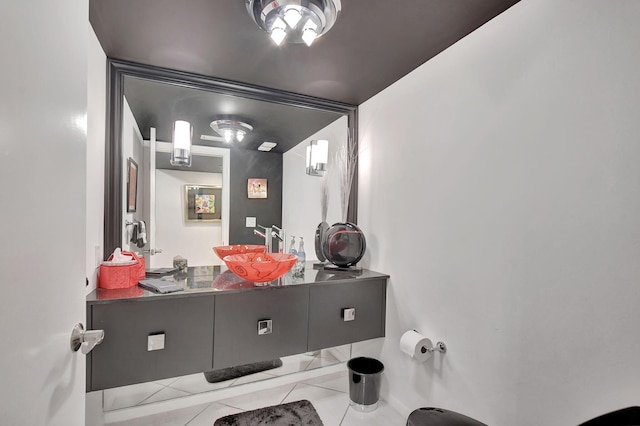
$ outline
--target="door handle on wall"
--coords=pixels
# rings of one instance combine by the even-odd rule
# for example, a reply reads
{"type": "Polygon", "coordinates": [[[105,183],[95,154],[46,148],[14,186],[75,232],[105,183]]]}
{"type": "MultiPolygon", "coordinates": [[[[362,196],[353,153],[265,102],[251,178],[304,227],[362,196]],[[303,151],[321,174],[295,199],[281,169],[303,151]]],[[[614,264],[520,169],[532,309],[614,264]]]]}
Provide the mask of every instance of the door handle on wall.
{"type": "Polygon", "coordinates": [[[72,352],[76,352],[82,347],[81,353],[88,354],[94,347],[102,342],[104,338],[104,330],[85,330],[82,323],[77,323],[72,330],[70,344],[72,352]]]}

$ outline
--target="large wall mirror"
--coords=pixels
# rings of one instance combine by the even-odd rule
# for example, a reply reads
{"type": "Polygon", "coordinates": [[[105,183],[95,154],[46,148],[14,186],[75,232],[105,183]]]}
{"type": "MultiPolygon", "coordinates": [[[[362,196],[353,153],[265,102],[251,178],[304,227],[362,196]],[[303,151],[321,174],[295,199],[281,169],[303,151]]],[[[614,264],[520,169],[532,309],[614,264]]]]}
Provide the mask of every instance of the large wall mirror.
{"type": "MultiPolygon", "coordinates": [[[[188,258],[190,266],[216,263],[211,246],[218,244],[263,244],[246,219],[255,217],[257,225],[287,227],[291,235],[305,236],[308,253],[313,253],[313,232],[321,219],[319,213],[308,214],[309,204],[319,203],[322,179],[305,175],[305,147],[317,136],[330,139],[330,150],[342,143],[357,144],[357,108],[351,105],[224,80],[117,60],[109,60],[108,105],[105,181],[105,258],[119,246],[156,254],[148,262],[148,267],[165,267],[176,254],[188,258]],[[191,167],[173,166],[169,163],[173,123],[177,120],[187,120],[193,127],[191,167]],[[210,220],[189,220],[184,213],[189,199],[188,186],[200,186],[217,194],[219,218],[211,214],[210,220]],[[210,126],[215,119],[239,119],[254,128],[241,141],[229,143],[210,126]],[[136,245],[129,224],[144,220],[156,235],[155,240],[136,245]],[[248,181],[252,178],[267,179],[267,198],[252,199],[248,195],[248,181]],[[263,142],[276,142],[276,146],[269,152],[257,150],[263,142]],[[137,180],[136,194],[130,194],[132,172],[137,180]],[[132,171],[131,160],[137,169],[132,171]],[[311,221],[308,225],[300,217],[311,221]]],[[[348,220],[355,223],[357,215],[357,179],[351,191],[348,220]]],[[[335,189],[331,197],[337,203],[340,196],[335,189]]],[[[339,221],[337,216],[328,221],[339,221]]]]}
{"type": "MultiPolygon", "coordinates": [[[[355,106],[128,62],[109,60],[108,112],[105,179],[105,258],[118,246],[144,252],[148,268],[170,266],[175,255],[186,257],[190,266],[221,264],[211,249],[216,244],[263,243],[246,222],[246,217],[256,217],[256,224],[284,226],[289,233],[310,242],[306,252],[312,255],[314,229],[321,219],[319,209],[321,191],[326,182],[334,182],[331,197],[333,212],[329,212],[328,221],[341,221],[342,212],[337,213],[340,196],[334,186],[339,179],[330,158],[326,179],[307,175],[305,171],[305,150],[312,139],[329,139],[330,152],[356,140],[357,110],[355,106]],[[177,120],[189,121],[194,128],[191,167],[171,166],[170,159],[173,123],[177,120]],[[189,220],[185,211],[189,198],[186,187],[203,187],[216,196],[215,213],[198,220],[189,220]],[[238,118],[254,127],[240,142],[228,143],[210,127],[211,122],[219,117],[238,118]],[[155,241],[148,240],[142,247],[133,244],[128,224],[141,221],[156,229],[155,241]],[[250,178],[267,179],[267,198],[249,198],[248,182],[250,178]],[[278,143],[271,152],[259,151],[257,147],[266,141],[278,143]],[[163,252],[150,255],[150,251],[161,248],[163,252]],[[136,183],[133,196],[131,182],[135,177],[136,183]]],[[[351,344],[346,346],[281,358],[281,367],[267,371],[220,382],[212,382],[201,373],[159,382],[145,383],[104,390],[103,409],[108,411],[201,393],[344,362],[351,357],[351,344]]],[[[348,220],[356,222],[357,182],[353,184],[348,220]]]]}

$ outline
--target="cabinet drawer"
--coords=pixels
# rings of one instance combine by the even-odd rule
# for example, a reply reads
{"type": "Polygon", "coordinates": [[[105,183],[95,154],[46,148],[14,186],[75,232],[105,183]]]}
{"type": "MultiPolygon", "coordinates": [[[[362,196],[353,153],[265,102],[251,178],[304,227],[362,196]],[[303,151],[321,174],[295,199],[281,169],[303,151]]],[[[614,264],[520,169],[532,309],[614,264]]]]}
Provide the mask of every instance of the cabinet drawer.
{"type": "Polygon", "coordinates": [[[97,390],[206,371],[212,368],[214,304],[214,295],[146,301],[128,301],[123,303],[101,304],[93,305],[91,311],[91,325],[93,329],[103,329],[105,333],[104,341],[90,352],[90,375],[89,390],[97,390]],[[150,335],[155,335],[154,343],[156,348],[161,347],[164,340],[164,349],[148,350],[149,339],[150,335]]]}
{"type": "Polygon", "coordinates": [[[385,336],[386,282],[386,278],[354,283],[335,284],[311,287],[310,292],[309,322],[308,351],[315,350],[385,336]],[[350,321],[344,321],[344,309],[355,309],[355,318],[350,321]]]}
{"type": "Polygon", "coordinates": [[[215,341],[213,361],[214,369],[218,369],[273,359],[283,356],[306,352],[307,336],[308,288],[284,288],[280,287],[261,289],[248,292],[216,296],[216,306],[214,331],[215,341]],[[271,331],[267,334],[258,334],[258,321],[271,320],[271,331]]]}

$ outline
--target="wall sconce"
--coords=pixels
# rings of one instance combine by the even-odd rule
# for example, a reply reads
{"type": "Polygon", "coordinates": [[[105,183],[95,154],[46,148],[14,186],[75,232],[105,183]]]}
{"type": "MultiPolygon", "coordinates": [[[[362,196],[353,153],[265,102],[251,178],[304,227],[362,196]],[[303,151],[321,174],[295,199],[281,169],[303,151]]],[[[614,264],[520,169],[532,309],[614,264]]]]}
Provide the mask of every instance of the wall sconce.
{"type": "Polygon", "coordinates": [[[177,120],[173,126],[173,144],[170,162],[171,165],[189,167],[191,166],[191,145],[193,129],[189,122],[180,120],[177,120]]]}
{"type": "Polygon", "coordinates": [[[327,170],[328,154],[328,140],[312,140],[307,148],[306,155],[306,173],[311,176],[323,176],[325,171],[327,170]]]}

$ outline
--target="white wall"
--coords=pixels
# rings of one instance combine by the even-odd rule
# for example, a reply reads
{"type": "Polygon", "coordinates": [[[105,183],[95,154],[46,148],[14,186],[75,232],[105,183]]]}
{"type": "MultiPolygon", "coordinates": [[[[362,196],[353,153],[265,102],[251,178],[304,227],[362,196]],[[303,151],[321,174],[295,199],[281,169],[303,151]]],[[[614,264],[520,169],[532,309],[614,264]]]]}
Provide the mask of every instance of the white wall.
{"type": "Polygon", "coordinates": [[[138,248],[135,244],[130,243],[132,227],[126,225],[126,221],[131,222],[145,219],[144,205],[144,189],[143,178],[148,172],[145,168],[143,139],[137,123],[126,98],[123,98],[122,144],[122,168],[123,172],[122,185],[122,206],[123,211],[122,220],[122,250],[141,252],[142,249],[138,248]],[[137,200],[135,212],[127,212],[127,197],[128,159],[132,157],[138,166],[137,200]]]}
{"type": "Polygon", "coordinates": [[[179,255],[188,260],[189,266],[202,266],[222,264],[211,248],[223,244],[222,229],[222,222],[185,222],[185,185],[190,184],[213,185],[222,186],[222,174],[158,169],[156,173],[156,247],[164,250],[152,257],[153,267],[171,267],[175,256],[179,255]]]}
{"type": "Polygon", "coordinates": [[[387,339],[366,349],[386,364],[383,395],[404,413],[421,406],[437,406],[459,411],[491,425],[571,425],[619,408],[637,404],[640,393],[640,283],[640,53],[640,2],[633,0],[600,1],[524,0],[360,107],[360,154],[359,223],[369,242],[365,265],[392,275],[388,292],[387,339]],[[403,331],[415,327],[435,340],[445,340],[450,352],[419,365],[400,352],[397,344],[403,331]]]}
{"type": "Polygon", "coordinates": [[[89,25],[89,47],[87,107],[87,191],[86,256],[86,275],[89,281],[87,294],[97,287],[97,271],[103,256],[104,226],[104,178],[105,144],[106,102],[106,56],[92,28],[89,25]]]}
{"type": "MultiPolygon", "coordinates": [[[[339,175],[336,169],[335,156],[339,149],[346,144],[348,127],[346,115],[322,129],[287,152],[283,156],[283,226],[287,233],[287,251],[290,245],[291,235],[304,237],[306,260],[317,260],[314,247],[315,230],[322,220],[321,207],[322,182],[324,178],[306,175],[306,148],[312,140],[325,139],[329,141],[329,157],[327,177],[329,181],[329,198],[327,218],[327,223],[331,225],[341,220],[339,175]]],[[[296,250],[300,240],[296,237],[296,250]]]]}

